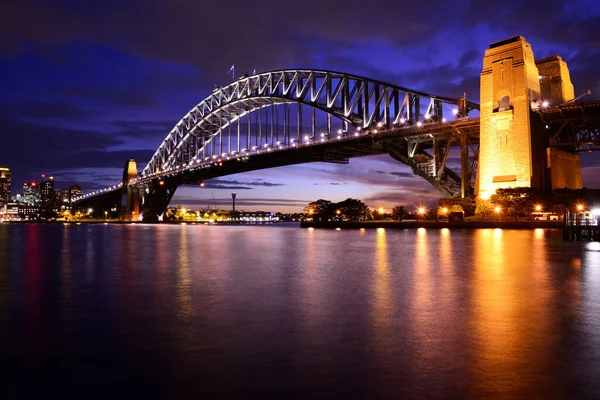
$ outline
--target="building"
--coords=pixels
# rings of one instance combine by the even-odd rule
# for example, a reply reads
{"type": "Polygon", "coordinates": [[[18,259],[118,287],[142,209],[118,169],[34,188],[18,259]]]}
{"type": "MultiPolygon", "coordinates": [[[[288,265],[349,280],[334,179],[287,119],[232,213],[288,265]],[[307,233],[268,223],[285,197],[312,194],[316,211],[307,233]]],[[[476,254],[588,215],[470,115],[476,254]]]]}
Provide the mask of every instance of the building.
{"type": "Polygon", "coordinates": [[[69,187],[69,203],[71,203],[75,198],[83,196],[83,192],[79,184],[74,184],[69,187]]]}
{"type": "Polygon", "coordinates": [[[65,188],[61,189],[56,192],[57,196],[56,197],[58,204],[58,208],[62,210],[71,208],[70,207],[70,191],[68,188],[65,188]]]}
{"type": "MultiPolygon", "coordinates": [[[[49,210],[54,208],[55,202],[54,179],[51,175],[47,180],[43,180],[39,185],[40,201],[41,208],[49,210]]],[[[41,176],[45,179],[45,174],[41,176]]]]}
{"type": "Polygon", "coordinates": [[[25,182],[23,185],[22,202],[33,205],[39,203],[40,199],[40,194],[39,189],[37,183],[33,182],[29,183],[25,182]]]}
{"type": "Polygon", "coordinates": [[[18,203],[18,215],[22,218],[26,220],[37,220],[41,218],[41,210],[39,204],[18,203]]]}
{"type": "Polygon", "coordinates": [[[11,197],[11,172],[9,168],[4,167],[0,167],[0,205],[4,205],[10,201],[11,197]]]}
{"type": "Polygon", "coordinates": [[[230,215],[229,221],[236,222],[251,223],[274,222],[274,216],[273,212],[259,211],[232,211],[230,215]]]}

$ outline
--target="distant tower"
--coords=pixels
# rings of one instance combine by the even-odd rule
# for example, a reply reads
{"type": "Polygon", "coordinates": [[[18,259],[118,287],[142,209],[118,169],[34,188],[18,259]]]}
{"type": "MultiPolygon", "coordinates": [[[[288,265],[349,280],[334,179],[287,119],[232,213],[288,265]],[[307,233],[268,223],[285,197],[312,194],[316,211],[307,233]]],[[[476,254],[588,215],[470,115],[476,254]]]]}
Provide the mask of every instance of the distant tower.
{"type": "Polygon", "coordinates": [[[4,205],[10,201],[11,195],[11,172],[9,168],[4,167],[0,167],[0,206],[4,205]]]}
{"type": "Polygon", "coordinates": [[[128,184],[138,178],[136,163],[134,159],[129,159],[125,164],[123,175],[122,188],[122,197],[121,206],[123,219],[133,221],[137,221],[140,210],[140,204],[139,193],[128,184]]]}
{"type": "Polygon", "coordinates": [[[231,194],[232,198],[232,209],[235,213],[236,210],[235,205],[236,193],[234,192],[231,194]]]}

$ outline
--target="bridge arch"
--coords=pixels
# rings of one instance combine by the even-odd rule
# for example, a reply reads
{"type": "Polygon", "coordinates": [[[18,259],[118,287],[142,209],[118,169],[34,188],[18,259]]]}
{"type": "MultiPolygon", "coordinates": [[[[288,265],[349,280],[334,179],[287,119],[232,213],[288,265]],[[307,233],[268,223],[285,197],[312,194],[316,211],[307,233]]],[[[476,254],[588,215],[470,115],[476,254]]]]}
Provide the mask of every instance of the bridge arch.
{"type": "Polygon", "coordinates": [[[389,129],[400,124],[416,124],[421,121],[442,121],[444,108],[452,107],[455,114],[464,115],[471,109],[478,108],[476,104],[449,98],[431,95],[421,92],[363,77],[331,71],[321,71],[306,69],[295,69],[266,72],[250,76],[243,76],[236,81],[215,90],[186,114],[167,135],[140,175],[144,177],[178,168],[183,168],[200,159],[207,159],[251,151],[252,141],[255,148],[261,149],[264,144],[271,146],[291,146],[307,137],[311,140],[318,140],[315,113],[316,109],[326,115],[326,136],[331,137],[331,116],[342,124],[341,135],[349,135],[350,126],[358,129],[389,129]],[[311,107],[310,129],[304,132],[302,107],[311,107]],[[290,110],[293,105],[297,105],[295,136],[290,131],[290,110]],[[283,109],[283,135],[279,141],[279,116],[279,109],[283,109]],[[232,139],[231,130],[235,123],[237,127],[232,139]],[[277,122],[276,133],[272,124],[276,116],[277,122]],[[252,115],[256,129],[252,129],[252,115]],[[227,129],[228,137],[222,137],[227,129]],[[246,124],[242,133],[241,124],[246,124]]]}

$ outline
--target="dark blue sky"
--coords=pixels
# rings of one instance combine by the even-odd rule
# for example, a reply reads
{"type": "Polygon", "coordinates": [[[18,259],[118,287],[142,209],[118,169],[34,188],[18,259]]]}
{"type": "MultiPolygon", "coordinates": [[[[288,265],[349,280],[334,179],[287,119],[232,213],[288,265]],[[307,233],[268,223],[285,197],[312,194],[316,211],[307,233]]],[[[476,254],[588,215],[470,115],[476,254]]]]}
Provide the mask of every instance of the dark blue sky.
{"type": "MultiPolygon", "coordinates": [[[[24,181],[39,180],[42,173],[55,175],[58,188],[79,182],[86,191],[118,183],[125,160],[135,157],[140,171],[176,122],[211,92],[214,85],[223,85],[228,79],[227,70],[235,62],[237,73],[301,67],[337,70],[362,75],[438,95],[458,97],[465,91],[470,100],[478,102],[482,56],[489,43],[520,34],[531,43],[536,58],[559,54],[568,62],[577,95],[590,88],[596,97],[600,94],[600,6],[596,0],[558,1],[430,1],[426,2],[309,0],[291,4],[280,1],[217,1],[159,0],[133,1],[7,0],[0,11],[0,135],[0,163],[13,169],[13,193],[24,181]]],[[[410,169],[385,156],[352,159],[349,165],[312,164],[259,171],[210,181],[205,189],[180,188],[171,204],[202,205],[230,201],[230,192],[235,189],[240,208],[299,211],[307,202],[322,198],[338,201],[349,197],[360,198],[372,207],[403,205],[433,204],[440,196],[429,184],[413,175],[410,169]]],[[[600,187],[600,154],[584,154],[584,186],[600,187]]]]}

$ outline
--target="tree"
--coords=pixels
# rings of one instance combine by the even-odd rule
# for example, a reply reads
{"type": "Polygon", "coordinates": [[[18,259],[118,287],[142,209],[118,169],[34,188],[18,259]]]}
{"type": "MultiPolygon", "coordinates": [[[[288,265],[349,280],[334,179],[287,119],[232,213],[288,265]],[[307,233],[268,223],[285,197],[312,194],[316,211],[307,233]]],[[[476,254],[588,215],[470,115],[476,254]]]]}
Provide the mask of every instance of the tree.
{"type": "Polygon", "coordinates": [[[517,221],[520,216],[524,216],[529,214],[533,209],[535,204],[539,202],[539,196],[535,190],[527,187],[517,187],[515,188],[503,188],[497,189],[495,194],[491,196],[490,200],[494,204],[501,207],[508,214],[514,214],[517,221]]]}
{"type": "Polygon", "coordinates": [[[332,202],[328,200],[320,199],[310,203],[303,209],[305,214],[325,215],[330,213],[332,202]]]}
{"type": "Polygon", "coordinates": [[[482,203],[478,205],[477,204],[475,211],[475,215],[479,215],[483,218],[481,219],[484,220],[486,215],[489,214],[490,210],[487,204],[483,203],[482,203]]]}
{"type": "Polygon", "coordinates": [[[404,207],[405,206],[395,206],[392,211],[392,217],[394,220],[401,221],[406,217],[407,213],[404,207]]]}
{"type": "Polygon", "coordinates": [[[361,201],[356,199],[349,198],[339,203],[332,204],[336,210],[340,210],[341,215],[353,221],[362,220],[368,219],[371,213],[367,205],[361,201]]]}

